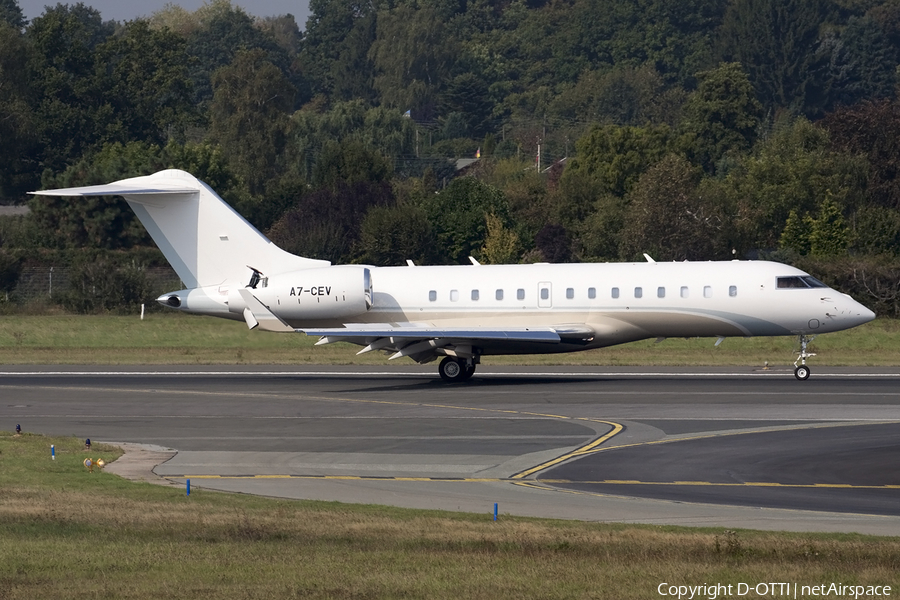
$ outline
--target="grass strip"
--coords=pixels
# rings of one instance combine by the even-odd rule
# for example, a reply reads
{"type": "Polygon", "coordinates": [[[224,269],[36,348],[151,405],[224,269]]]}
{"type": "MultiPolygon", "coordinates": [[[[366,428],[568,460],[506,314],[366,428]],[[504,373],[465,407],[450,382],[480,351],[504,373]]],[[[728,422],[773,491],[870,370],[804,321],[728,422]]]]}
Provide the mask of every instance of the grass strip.
{"type": "MultiPolygon", "coordinates": [[[[74,316],[70,315],[24,316],[12,315],[0,317],[0,364],[158,365],[177,364],[310,364],[407,366],[408,359],[388,363],[385,356],[377,352],[356,356],[358,347],[343,343],[314,347],[316,339],[299,334],[279,334],[249,330],[242,322],[188,315],[151,313],[142,321],[136,316],[74,316]]],[[[660,343],[645,341],[578,353],[526,356],[486,356],[483,360],[484,365],[509,365],[686,366],[787,366],[794,362],[797,343],[792,337],[729,338],[716,348],[712,338],[668,339],[660,343]]],[[[811,351],[819,353],[811,365],[852,366],[900,366],[900,320],[879,319],[855,329],[819,336],[811,345],[811,351]]]]}
{"type": "Polygon", "coordinates": [[[789,582],[801,584],[891,585],[894,595],[900,586],[900,539],[856,535],[800,534],[569,522],[502,516],[497,523],[490,516],[316,502],[277,500],[193,489],[189,497],[179,488],[129,482],[106,472],[88,473],[82,463],[86,456],[112,461],[120,451],[97,445],[88,453],[80,440],[0,432],[0,599],[179,598],[267,598],[352,599],[411,598],[452,599],[543,598],[641,599],[659,597],[657,586],[789,582]],[[50,444],[56,445],[56,461],[50,459],[50,444]]]}

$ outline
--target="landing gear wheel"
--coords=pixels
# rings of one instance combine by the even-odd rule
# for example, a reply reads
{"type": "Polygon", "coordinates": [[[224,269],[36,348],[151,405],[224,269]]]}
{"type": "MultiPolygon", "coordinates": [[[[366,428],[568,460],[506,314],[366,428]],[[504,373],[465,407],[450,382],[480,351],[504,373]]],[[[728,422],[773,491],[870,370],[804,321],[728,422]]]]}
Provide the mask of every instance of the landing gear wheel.
{"type": "Polygon", "coordinates": [[[470,365],[467,364],[465,368],[465,372],[463,376],[462,380],[467,380],[471,378],[475,372],[476,366],[474,363],[470,365]]]}
{"type": "MultiPolygon", "coordinates": [[[[439,366],[439,373],[441,377],[445,382],[452,383],[460,382],[466,379],[467,368],[465,362],[449,356],[443,359],[439,366]]],[[[472,372],[475,372],[473,367],[472,372]]]]}
{"type": "Polygon", "coordinates": [[[816,337],[814,336],[810,337],[803,334],[799,335],[800,349],[798,359],[794,362],[795,368],[794,374],[797,380],[804,381],[810,377],[811,372],[809,368],[806,364],[806,359],[816,356],[816,354],[808,352],[808,344],[816,337]]]}

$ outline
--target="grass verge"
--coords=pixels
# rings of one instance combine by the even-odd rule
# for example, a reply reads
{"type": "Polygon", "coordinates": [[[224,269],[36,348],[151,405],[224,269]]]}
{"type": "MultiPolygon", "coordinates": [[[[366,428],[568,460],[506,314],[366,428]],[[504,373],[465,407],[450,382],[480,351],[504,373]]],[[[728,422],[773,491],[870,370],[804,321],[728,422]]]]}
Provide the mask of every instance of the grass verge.
{"type": "MultiPolygon", "coordinates": [[[[495,523],[490,516],[259,498],[193,489],[189,498],[181,489],[129,482],[107,472],[88,473],[81,463],[87,455],[80,440],[0,432],[0,599],[181,598],[287,598],[336,599],[424,598],[435,599],[559,598],[628,599],[658,598],[658,585],[732,584],[778,581],[807,584],[892,585],[893,595],[900,587],[900,540],[856,535],[796,534],[583,523],[504,517],[495,523]],[[58,458],[50,460],[49,444],[55,444],[58,458]]],[[[116,448],[94,446],[89,456],[110,461],[119,454],[116,448]]]]}
{"type": "MultiPolygon", "coordinates": [[[[0,364],[76,364],[93,365],[158,364],[266,364],[409,365],[408,359],[387,363],[386,357],[376,352],[355,356],[358,347],[343,343],[314,347],[315,339],[299,334],[278,334],[248,330],[244,324],[210,317],[154,313],[144,319],[122,316],[5,316],[0,319],[0,364]]],[[[773,338],[729,338],[717,348],[711,338],[669,339],[662,342],[646,341],[584,352],[553,355],[484,357],[485,365],[623,365],[672,366],[693,365],[752,366],[783,366],[793,363],[796,340],[788,337],[773,338]]],[[[811,364],[838,366],[900,366],[900,320],[879,319],[858,328],[820,336],[811,345],[811,351],[821,354],[811,364]]]]}

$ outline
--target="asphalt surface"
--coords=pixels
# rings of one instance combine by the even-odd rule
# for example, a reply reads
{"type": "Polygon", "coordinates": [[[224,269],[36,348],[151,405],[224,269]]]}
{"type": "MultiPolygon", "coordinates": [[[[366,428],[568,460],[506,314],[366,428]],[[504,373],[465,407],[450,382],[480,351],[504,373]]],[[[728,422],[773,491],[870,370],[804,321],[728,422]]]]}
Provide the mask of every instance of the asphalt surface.
{"type": "Polygon", "coordinates": [[[900,372],[894,370],[817,368],[809,381],[797,382],[789,371],[756,371],[749,369],[666,369],[482,368],[470,382],[450,386],[441,382],[431,368],[186,368],[6,368],[0,369],[0,426],[56,435],[136,443],[177,450],[177,456],[155,468],[156,474],[194,486],[275,496],[487,512],[498,502],[501,513],[591,520],[799,530],[851,531],[900,535],[900,372]]]}

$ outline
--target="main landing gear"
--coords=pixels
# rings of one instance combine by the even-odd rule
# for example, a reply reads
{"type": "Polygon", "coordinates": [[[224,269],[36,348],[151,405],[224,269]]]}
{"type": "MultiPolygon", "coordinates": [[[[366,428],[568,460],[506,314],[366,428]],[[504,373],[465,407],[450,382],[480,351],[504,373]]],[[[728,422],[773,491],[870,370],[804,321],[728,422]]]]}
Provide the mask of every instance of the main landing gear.
{"type": "Polygon", "coordinates": [[[794,374],[796,378],[801,381],[805,381],[809,378],[811,373],[810,369],[806,364],[806,359],[817,355],[816,354],[807,352],[807,346],[816,336],[809,337],[804,334],[799,335],[800,349],[798,358],[794,363],[795,367],[794,374]]]}
{"type": "Polygon", "coordinates": [[[475,372],[476,364],[473,359],[464,359],[448,356],[441,361],[439,368],[439,373],[444,382],[453,383],[461,382],[470,379],[475,372]]]}

